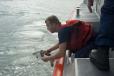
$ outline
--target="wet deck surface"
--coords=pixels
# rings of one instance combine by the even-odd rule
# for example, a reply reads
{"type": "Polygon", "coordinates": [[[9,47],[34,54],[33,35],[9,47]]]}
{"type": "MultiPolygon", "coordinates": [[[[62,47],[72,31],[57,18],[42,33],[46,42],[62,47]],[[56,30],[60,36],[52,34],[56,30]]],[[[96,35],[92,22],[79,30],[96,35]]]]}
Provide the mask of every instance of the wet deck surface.
{"type": "Polygon", "coordinates": [[[77,14],[77,10],[75,10],[75,12],[73,16],[73,19],[77,19],[83,21],[88,22],[92,24],[92,26],[97,33],[99,29],[99,24],[100,26],[99,21],[100,20],[98,15],[96,15],[96,14],[93,10],[93,13],[90,13],[88,9],[86,4],[82,3],[80,6],[80,12],[78,17],[77,14]]]}

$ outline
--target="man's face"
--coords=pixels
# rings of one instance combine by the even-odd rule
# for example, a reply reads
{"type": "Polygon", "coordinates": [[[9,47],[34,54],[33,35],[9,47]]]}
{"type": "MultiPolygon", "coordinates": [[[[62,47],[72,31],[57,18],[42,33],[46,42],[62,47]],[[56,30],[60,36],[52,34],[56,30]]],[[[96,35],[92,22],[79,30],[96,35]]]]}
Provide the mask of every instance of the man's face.
{"type": "Polygon", "coordinates": [[[56,28],[55,25],[56,24],[53,24],[48,21],[46,21],[46,25],[48,30],[52,33],[54,33],[56,28]]]}

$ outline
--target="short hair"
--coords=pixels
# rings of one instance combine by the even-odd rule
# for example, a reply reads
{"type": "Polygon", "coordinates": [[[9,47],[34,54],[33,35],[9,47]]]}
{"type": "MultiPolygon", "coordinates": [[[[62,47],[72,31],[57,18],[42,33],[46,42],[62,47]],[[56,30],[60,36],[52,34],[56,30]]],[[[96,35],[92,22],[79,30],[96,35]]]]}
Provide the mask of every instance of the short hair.
{"type": "Polygon", "coordinates": [[[57,16],[53,15],[52,15],[48,17],[47,17],[45,21],[45,22],[50,21],[48,22],[58,24],[59,23],[60,25],[60,22],[57,16]]]}

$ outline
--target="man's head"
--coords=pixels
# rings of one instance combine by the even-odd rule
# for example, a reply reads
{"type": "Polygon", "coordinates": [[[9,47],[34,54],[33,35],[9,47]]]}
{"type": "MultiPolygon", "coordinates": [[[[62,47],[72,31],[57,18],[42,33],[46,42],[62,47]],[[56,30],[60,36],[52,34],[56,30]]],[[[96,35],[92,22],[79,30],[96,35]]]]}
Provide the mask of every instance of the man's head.
{"type": "Polygon", "coordinates": [[[57,17],[53,15],[48,17],[47,17],[45,21],[47,28],[51,33],[57,32],[59,27],[61,24],[61,23],[57,17]]]}

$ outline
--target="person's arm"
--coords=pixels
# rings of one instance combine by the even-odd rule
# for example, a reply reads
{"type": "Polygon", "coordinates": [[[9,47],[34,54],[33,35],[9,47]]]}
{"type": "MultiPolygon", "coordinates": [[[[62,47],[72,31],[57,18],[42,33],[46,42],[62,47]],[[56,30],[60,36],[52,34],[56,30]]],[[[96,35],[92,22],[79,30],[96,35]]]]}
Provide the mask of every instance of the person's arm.
{"type": "Polygon", "coordinates": [[[49,52],[53,51],[59,48],[59,43],[56,44],[50,48],[45,51],[49,52]]]}
{"type": "Polygon", "coordinates": [[[59,51],[57,53],[50,56],[44,55],[44,57],[42,57],[42,60],[45,61],[53,60],[61,57],[64,57],[66,52],[66,47],[67,43],[65,42],[60,44],[59,45],[59,51]]]}
{"type": "Polygon", "coordinates": [[[67,42],[69,39],[70,33],[69,35],[69,30],[72,30],[68,28],[63,28],[65,29],[61,29],[58,33],[58,37],[59,41],[58,45],[59,49],[57,53],[56,54],[52,54],[51,56],[44,55],[46,56],[42,57],[42,60],[45,61],[52,60],[58,58],[59,58],[65,55],[66,52],[67,42]]]}
{"type": "Polygon", "coordinates": [[[92,8],[94,1],[95,0],[88,0],[88,8],[90,12],[91,14],[92,12],[92,8]]]}

